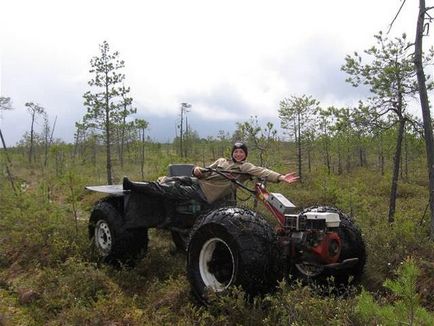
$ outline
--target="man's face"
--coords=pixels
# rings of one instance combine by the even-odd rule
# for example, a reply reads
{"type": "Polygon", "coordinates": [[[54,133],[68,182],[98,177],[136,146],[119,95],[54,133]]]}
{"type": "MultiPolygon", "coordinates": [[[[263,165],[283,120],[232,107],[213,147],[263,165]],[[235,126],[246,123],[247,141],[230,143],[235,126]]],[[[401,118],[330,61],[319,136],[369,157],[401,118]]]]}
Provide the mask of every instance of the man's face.
{"type": "Polygon", "coordinates": [[[236,162],[240,162],[246,159],[246,155],[243,149],[239,148],[238,148],[234,150],[233,154],[233,158],[236,162]]]}

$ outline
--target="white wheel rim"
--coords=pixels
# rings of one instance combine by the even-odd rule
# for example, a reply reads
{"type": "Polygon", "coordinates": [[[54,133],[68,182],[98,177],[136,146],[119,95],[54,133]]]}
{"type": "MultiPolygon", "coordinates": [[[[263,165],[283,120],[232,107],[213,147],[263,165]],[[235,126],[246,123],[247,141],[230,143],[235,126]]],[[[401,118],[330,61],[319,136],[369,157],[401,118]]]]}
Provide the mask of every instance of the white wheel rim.
{"type": "Polygon", "coordinates": [[[109,226],[107,222],[103,220],[99,220],[96,225],[95,228],[95,236],[94,234],[96,248],[97,248],[101,255],[106,256],[109,254],[112,248],[112,237],[111,232],[109,226]]]}
{"type": "Polygon", "coordinates": [[[211,289],[216,292],[220,292],[227,288],[233,281],[235,273],[235,263],[233,254],[229,246],[222,239],[216,238],[212,238],[207,241],[202,247],[199,257],[199,268],[201,277],[206,287],[211,289]],[[229,281],[227,275],[224,280],[214,272],[211,264],[217,253],[215,249],[219,246],[219,255],[224,259],[230,262],[230,274],[229,281]]]}

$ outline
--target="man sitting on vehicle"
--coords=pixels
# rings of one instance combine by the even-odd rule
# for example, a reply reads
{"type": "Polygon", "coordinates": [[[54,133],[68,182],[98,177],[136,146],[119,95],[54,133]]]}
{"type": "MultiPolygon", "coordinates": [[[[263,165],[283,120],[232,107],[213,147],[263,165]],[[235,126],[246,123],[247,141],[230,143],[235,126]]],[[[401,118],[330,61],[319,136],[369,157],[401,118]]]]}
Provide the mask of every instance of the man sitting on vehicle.
{"type": "MultiPolygon", "coordinates": [[[[219,174],[197,166],[192,170],[192,175],[198,179],[187,177],[167,177],[161,182],[131,182],[128,178],[124,178],[123,183],[123,189],[153,195],[161,195],[168,199],[179,200],[184,200],[195,199],[205,201],[210,204],[232,193],[235,186],[229,179],[219,174]]],[[[248,154],[247,146],[241,142],[236,142],[233,146],[231,154],[231,159],[220,158],[210,165],[208,168],[225,171],[224,174],[229,174],[241,182],[244,182],[252,176],[263,178],[271,182],[280,182],[293,183],[299,179],[294,173],[290,173],[283,175],[268,169],[256,166],[250,163],[245,161],[248,154]]]]}

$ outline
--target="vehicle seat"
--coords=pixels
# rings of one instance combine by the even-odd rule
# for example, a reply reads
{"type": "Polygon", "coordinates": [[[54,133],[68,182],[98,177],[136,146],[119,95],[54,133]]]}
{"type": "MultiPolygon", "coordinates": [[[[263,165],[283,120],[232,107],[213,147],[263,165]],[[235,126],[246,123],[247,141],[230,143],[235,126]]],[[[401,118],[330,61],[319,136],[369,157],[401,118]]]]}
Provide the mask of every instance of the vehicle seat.
{"type": "Polygon", "coordinates": [[[191,164],[170,164],[169,167],[168,175],[169,177],[176,176],[192,176],[192,171],[195,165],[191,164]]]}

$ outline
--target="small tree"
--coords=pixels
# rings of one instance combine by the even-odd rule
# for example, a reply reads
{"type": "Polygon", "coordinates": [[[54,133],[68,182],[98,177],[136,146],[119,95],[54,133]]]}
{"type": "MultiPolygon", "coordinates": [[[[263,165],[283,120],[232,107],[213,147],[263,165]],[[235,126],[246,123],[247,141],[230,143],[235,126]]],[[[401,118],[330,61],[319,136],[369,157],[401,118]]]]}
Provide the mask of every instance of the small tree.
{"type": "Polygon", "coordinates": [[[338,174],[343,174],[343,166],[344,154],[345,156],[345,169],[348,174],[351,170],[351,160],[352,141],[353,133],[351,125],[351,113],[349,108],[334,108],[333,106],[332,110],[334,117],[337,121],[331,127],[332,132],[334,132],[335,136],[335,142],[337,142],[338,170],[338,174]]]}
{"type": "Polygon", "coordinates": [[[331,172],[331,160],[330,147],[332,132],[331,127],[334,123],[333,118],[334,117],[333,113],[335,109],[334,107],[329,107],[325,109],[320,108],[315,112],[319,118],[319,125],[320,135],[319,140],[322,145],[322,149],[324,152],[324,159],[328,174],[332,173],[331,172]]]}
{"type": "Polygon", "coordinates": [[[121,98],[119,105],[121,108],[119,116],[120,120],[118,124],[119,128],[118,127],[119,133],[119,156],[121,167],[123,169],[124,157],[124,151],[126,136],[129,127],[133,126],[132,124],[127,122],[127,117],[137,112],[136,108],[132,107],[133,98],[129,97],[130,87],[125,87],[125,85],[121,85],[123,86],[119,88],[119,94],[121,98]]]}
{"type": "Polygon", "coordinates": [[[237,128],[235,134],[237,134],[238,140],[247,140],[251,144],[251,148],[259,151],[260,166],[264,166],[266,159],[266,154],[274,140],[277,132],[274,127],[273,123],[267,121],[266,127],[262,128],[259,124],[257,116],[252,116],[249,121],[241,123],[237,123],[237,128]]]}
{"type": "Polygon", "coordinates": [[[86,133],[86,127],[84,123],[82,122],[76,122],[75,125],[76,130],[74,134],[74,148],[73,157],[75,160],[79,153],[79,145],[84,141],[86,133]]]}
{"type": "MultiPolygon", "coordinates": [[[[6,158],[6,170],[8,177],[9,181],[14,192],[15,193],[16,193],[16,189],[13,180],[13,178],[9,165],[12,164],[7,151],[7,147],[1,129],[0,130],[0,137],[5,154],[6,158]]],[[[11,99],[8,97],[0,97],[0,114],[2,112],[1,111],[12,110],[11,99]]]]}
{"type": "MultiPolygon", "coordinates": [[[[0,114],[1,112],[1,111],[12,110],[11,101],[12,100],[8,97],[0,97],[0,114]]],[[[6,158],[9,163],[10,163],[10,159],[7,153],[7,147],[1,129],[0,130],[0,136],[4,150],[6,154],[6,158]]]]}
{"type": "Polygon", "coordinates": [[[281,120],[281,127],[289,131],[294,136],[297,149],[298,175],[302,181],[302,151],[303,143],[302,141],[305,137],[304,133],[308,131],[311,125],[313,113],[318,109],[319,103],[320,102],[309,96],[304,95],[300,97],[294,96],[285,99],[280,102],[279,117],[281,120]]]}
{"type": "MultiPolygon", "coordinates": [[[[231,140],[231,137],[229,133],[224,131],[225,130],[219,130],[217,136],[216,136],[218,148],[217,156],[223,157],[225,154],[225,150],[226,150],[231,147],[231,142],[234,142],[239,140],[241,138],[232,138],[231,140]]],[[[217,159],[216,158],[216,154],[213,150],[212,156],[213,154],[213,160],[217,159]]]]}
{"type": "Polygon", "coordinates": [[[95,76],[87,83],[93,88],[92,91],[87,91],[84,95],[84,104],[87,108],[87,113],[83,119],[87,126],[102,130],[106,149],[106,166],[107,180],[108,184],[112,184],[112,162],[111,151],[112,133],[117,121],[121,120],[120,116],[123,109],[115,101],[119,94],[119,87],[126,76],[119,71],[124,67],[124,61],[119,59],[119,52],[111,52],[108,42],[104,41],[100,46],[100,56],[92,58],[90,62],[92,69],[88,71],[95,76]]]}
{"type": "MultiPolygon", "coordinates": [[[[363,52],[369,57],[369,63],[362,63],[362,58],[356,51],[353,56],[348,55],[345,59],[345,63],[341,68],[351,76],[346,80],[355,87],[362,85],[368,86],[373,96],[369,98],[372,107],[377,110],[377,116],[391,115],[394,117],[393,122],[398,125],[397,132],[395,152],[393,163],[393,173],[391,187],[388,221],[393,223],[394,219],[401,154],[402,142],[406,123],[411,119],[406,111],[407,103],[407,98],[416,94],[418,90],[416,82],[416,74],[409,51],[410,45],[404,33],[401,38],[390,40],[381,33],[374,35],[378,44],[363,52]]],[[[432,60],[432,54],[425,58],[428,63],[432,60]]]]}
{"type": "Polygon", "coordinates": [[[49,123],[48,114],[45,112],[43,116],[44,120],[43,130],[44,148],[44,167],[47,167],[48,161],[48,155],[49,149],[51,145],[53,142],[53,137],[57,120],[57,115],[55,118],[53,125],[53,127],[50,127],[49,123]]]}
{"type": "Polygon", "coordinates": [[[180,141],[180,153],[181,157],[186,157],[187,152],[185,148],[185,132],[186,134],[184,127],[187,129],[186,113],[189,112],[190,107],[191,109],[191,104],[187,103],[183,102],[185,103],[181,103],[180,110],[180,125],[179,123],[180,135],[179,139],[180,141]],[[184,125],[184,120],[186,121],[184,125]]]}
{"type": "Polygon", "coordinates": [[[140,159],[141,175],[143,181],[144,179],[144,173],[145,153],[145,132],[149,125],[148,122],[143,119],[136,119],[134,122],[135,127],[138,129],[141,142],[141,161],[140,159]]]}
{"type": "Polygon", "coordinates": [[[45,114],[45,109],[41,106],[32,102],[28,102],[24,104],[27,108],[27,110],[31,116],[31,120],[30,139],[30,143],[28,157],[30,165],[32,163],[32,159],[34,155],[34,140],[35,134],[34,129],[34,125],[37,115],[41,115],[45,114]]]}

